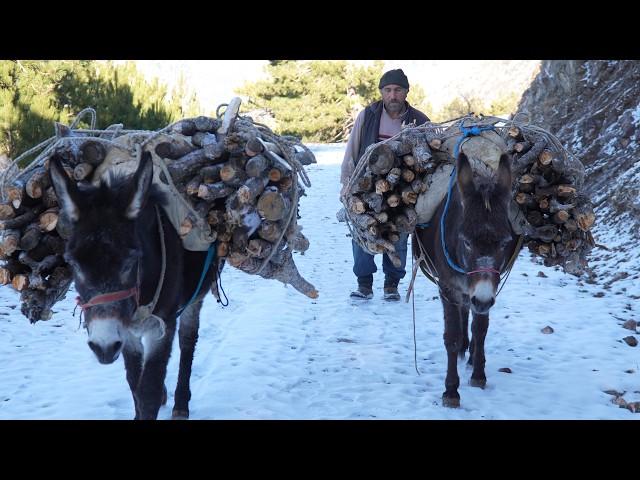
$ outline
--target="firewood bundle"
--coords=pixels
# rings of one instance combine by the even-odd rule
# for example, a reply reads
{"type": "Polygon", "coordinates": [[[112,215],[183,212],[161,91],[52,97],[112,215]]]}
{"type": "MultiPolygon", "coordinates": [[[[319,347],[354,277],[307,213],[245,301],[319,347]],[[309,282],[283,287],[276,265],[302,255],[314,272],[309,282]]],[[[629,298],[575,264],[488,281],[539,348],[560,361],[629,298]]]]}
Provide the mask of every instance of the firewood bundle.
{"type": "Polygon", "coordinates": [[[401,232],[412,233],[419,219],[415,206],[419,197],[428,191],[438,202],[443,198],[451,169],[454,163],[453,152],[460,139],[462,122],[471,121],[470,125],[493,128],[479,136],[470,136],[460,148],[486,161],[491,168],[496,168],[501,151],[513,153],[514,199],[526,219],[523,231],[525,243],[532,252],[542,257],[546,266],[560,265],[569,273],[580,273],[586,264],[586,256],[595,243],[589,229],[594,225],[595,217],[590,199],[579,191],[584,178],[584,168],[577,159],[569,155],[556,138],[542,129],[530,126],[498,125],[508,121],[495,117],[466,117],[460,122],[429,123],[422,126],[407,128],[391,139],[371,146],[365,151],[349,181],[348,192],[341,198],[344,208],[338,215],[339,220],[347,219],[355,242],[371,253],[386,253],[395,265],[400,265],[394,246],[401,232]]]}
{"type": "Polygon", "coordinates": [[[584,177],[583,165],[576,159],[568,155],[555,139],[538,131],[513,126],[507,130],[507,142],[509,149],[513,154],[514,192],[514,199],[527,221],[524,231],[526,244],[530,251],[544,258],[544,265],[549,266],[560,265],[569,273],[579,274],[586,265],[586,256],[595,244],[591,231],[595,221],[595,214],[590,199],[580,191],[584,177]]]}
{"type": "Polygon", "coordinates": [[[382,143],[375,144],[366,150],[350,180],[347,194],[341,198],[345,208],[344,213],[352,227],[353,238],[366,250],[373,254],[386,253],[395,266],[400,266],[400,260],[395,251],[394,243],[398,242],[400,233],[411,233],[415,229],[418,219],[415,207],[419,195],[428,190],[428,179],[435,171],[443,159],[434,157],[431,149],[439,149],[441,141],[434,132],[409,127],[392,139],[382,143]]]}
{"type": "Polygon", "coordinates": [[[216,242],[218,259],[246,272],[290,284],[300,292],[312,298],[319,296],[317,290],[299,274],[292,256],[293,251],[304,252],[310,247],[299,223],[298,203],[305,190],[298,182],[298,174],[309,187],[302,165],[316,162],[313,154],[295,138],[276,135],[267,128],[237,115],[240,99],[233,99],[223,118],[199,117],[181,120],[158,132],[128,131],[112,126],[95,135],[95,131],[75,131],[57,124],[55,143],[27,168],[2,185],[0,211],[0,285],[10,285],[21,293],[22,313],[33,322],[50,318],[52,306],[65,295],[72,281],[71,270],[63,256],[71,225],[59,208],[49,175],[49,158],[54,154],[61,155],[66,173],[80,184],[98,184],[112,165],[136,158],[135,145],[151,152],[155,162],[163,162],[161,178],[167,173],[190,213],[175,226],[183,239],[200,223],[208,225],[207,239],[216,242]]]}

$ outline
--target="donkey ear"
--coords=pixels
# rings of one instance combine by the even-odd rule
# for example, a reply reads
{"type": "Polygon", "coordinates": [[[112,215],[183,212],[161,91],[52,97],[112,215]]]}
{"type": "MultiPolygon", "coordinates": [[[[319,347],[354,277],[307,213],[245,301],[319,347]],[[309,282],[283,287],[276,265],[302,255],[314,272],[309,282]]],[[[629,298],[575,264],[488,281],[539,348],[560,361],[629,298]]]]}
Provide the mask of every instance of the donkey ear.
{"type": "Polygon", "coordinates": [[[142,155],[138,168],[133,178],[134,188],[133,194],[125,213],[126,217],[133,220],[138,216],[144,207],[146,202],[153,177],[153,162],[151,158],[151,154],[146,150],[142,155]]]}
{"type": "Polygon", "coordinates": [[[498,185],[506,191],[511,193],[512,182],[511,163],[511,159],[509,155],[505,153],[503,153],[500,158],[499,164],[497,172],[497,181],[498,185]]]}
{"type": "Polygon", "coordinates": [[[463,197],[471,194],[475,189],[473,181],[473,174],[471,166],[466,155],[462,152],[460,152],[457,161],[456,169],[457,171],[457,183],[463,197]]]}
{"type": "Polygon", "coordinates": [[[61,206],[63,211],[72,222],[76,222],[79,218],[79,210],[78,205],[80,204],[79,193],[74,181],[69,178],[63,168],[61,159],[58,155],[54,155],[49,162],[50,167],[49,172],[56,196],[61,206]]]}

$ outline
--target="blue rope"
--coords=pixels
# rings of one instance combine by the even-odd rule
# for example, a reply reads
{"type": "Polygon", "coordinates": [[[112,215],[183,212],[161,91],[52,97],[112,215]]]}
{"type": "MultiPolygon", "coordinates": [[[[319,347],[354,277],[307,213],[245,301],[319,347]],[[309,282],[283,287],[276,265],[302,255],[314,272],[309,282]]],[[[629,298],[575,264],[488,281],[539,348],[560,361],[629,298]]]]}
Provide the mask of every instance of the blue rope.
{"type": "Polygon", "coordinates": [[[427,223],[421,223],[416,225],[417,228],[428,228],[430,226],[430,222],[425,222],[427,223]]]}
{"type": "Polygon", "coordinates": [[[202,286],[205,277],[215,257],[217,249],[216,242],[212,242],[208,250],[207,256],[205,260],[204,266],[198,285],[195,292],[189,301],[181,308],[177,311],[177,316],[180,316],[185,309],[193,302],[198,295],[202,286]]]}
{"type": "MultiPolygon", "coordinates": [[[[449,256],[445,241],[445,221],[448,210],[456,172],[456,167],[454,166],[450,176],[450,180],[444,210],[440,220],[441,244],[447,262],[452,269],[460,273],[467,274],[466,270],[458,266],[449,256]]],[[[459,154],[459,150],[462,143],[467,137],[480,135],[481,131],[495,130],[495,126],[491,125],[482,127],[477,126],[467,127],[463,126],[461,121],[459,128],[461,129],[462,135],[455,145],[454,152],[454,160],[457,160],[459,154]]]]}

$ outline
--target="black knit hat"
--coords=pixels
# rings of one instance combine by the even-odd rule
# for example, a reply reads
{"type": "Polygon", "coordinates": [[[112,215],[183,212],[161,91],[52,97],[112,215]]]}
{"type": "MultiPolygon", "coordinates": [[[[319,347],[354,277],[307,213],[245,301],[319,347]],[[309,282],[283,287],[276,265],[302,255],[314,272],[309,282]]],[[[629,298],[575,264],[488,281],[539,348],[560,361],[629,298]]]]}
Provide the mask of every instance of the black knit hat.
{"type": "Polygon", "coordinates": [[[404,73],[402,69],[393,69],[395,70],[390,70],[383,74],[380,80],[378,89],[381,89],[390,84],[394,84],[409,89],[409,84],[408,79],[404,73]]]}

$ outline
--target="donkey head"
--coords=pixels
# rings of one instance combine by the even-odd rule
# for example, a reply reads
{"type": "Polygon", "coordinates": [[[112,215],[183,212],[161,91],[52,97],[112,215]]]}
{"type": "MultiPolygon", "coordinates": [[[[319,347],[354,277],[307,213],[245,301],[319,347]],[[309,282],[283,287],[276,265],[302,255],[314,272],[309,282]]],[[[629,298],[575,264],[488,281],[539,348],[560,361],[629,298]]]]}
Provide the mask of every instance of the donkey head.
{"type": "Polygon", "coordinates": [[[497,171],[493,176],[478,176],[474,179],[473,171],[469,161],[465,154],[461,152],[457,160],[457,184],[462,205],[461,231],[458,238],[457,255],[467,273],[467,293],[470,299],[470,307],[475,313],[486,314],[495,302],[495,297],[500,278],[500,274],[506,266],[513,248],[514,238],[508,216],[509,203],[511,199],[511,162],[508,154],[502,154],[497,171]]]}
{"type": "Polygon", "coordinates": [[[72,269],[76,288],[79,294],[78,301],[83,310],[89,339],[88,344],[102,364],[112,363],[118,358],[126,338],[125,332],[137,307],[139,292],[140,261],[142,256],[142,247],[136,233],[136,224],[147,200],[153,174],[153,165],[149,153],[145,152],[135,174],[128,178],[112,177],[110,184],[80,189],[66,174],[58,157],[52,157],[50,165],[51,178],[61,209],[61,214],[66,215],[72,224],[71,235],[67,243],[65,257],[72,269]]]}

